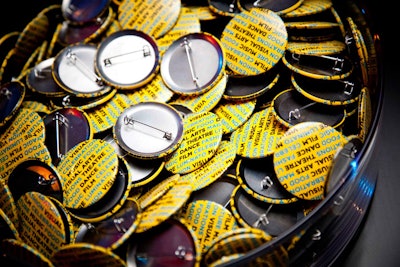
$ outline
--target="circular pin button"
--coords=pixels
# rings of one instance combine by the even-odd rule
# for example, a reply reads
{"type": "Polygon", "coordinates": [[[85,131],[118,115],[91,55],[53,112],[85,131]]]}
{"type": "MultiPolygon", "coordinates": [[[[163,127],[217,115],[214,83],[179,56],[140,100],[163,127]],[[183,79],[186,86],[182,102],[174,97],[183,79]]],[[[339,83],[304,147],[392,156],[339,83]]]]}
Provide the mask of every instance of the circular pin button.
{"type": "Polygon", "coordinates": [[[97,48],[94,44],[85,44],[79,43],[70,45],[62,49],[55,57],[52,67],[52,74],[55,81],[66,91],[81,97],[91,97],[105,94],[111,90],[111,86],[106,86],[101,78],[96,74],[94,65],[97,48]]]}
{"type": "Polygon", "coordinates": [[[95,60],[95,68],[104,81],[110,85],[122,89],[133,89],[142,86],[151,80],[155,76],[160,64],[160,60],[158,47],[153,37],[143,32],[132,30],[122,30],[113,33],[101,41],[97,49],[95,60]]]}
{"type": "Polygon", "coordinates": [[[25,88],[24,84],[18,81],[12,81],[4,83],[0,87],[0,127],[4,126],[7,122],[11,120],[14,116],[23,102],[25,94],[25,88]]]}
{"type": "Polygon", "coordinates": [[[274,12],[268,9],[257,8],[253,8],[248,11],[243,11],[235,15],[227,24],[222,32],[221,39],[226,57],[226,63],[230,70],[237,74],[248,75],[256,75],[267,71],[277,64],[283,56],[287,45],[288,35],[283,20],[274,12]]]}
{"type": "Polygon", "coordinates": [[[149,101],[133,105],[125,109],[119,116],[113,129],[115,138],[120,146],[126,151],[135,157],[151,159],[163,157],[175,150],[181,144],[183,137],[183,121],[180,113],[171,106],[167,104],[158,102],[153,102],[149,101]]]}
{"type": "Polygon", "coordinates": [[[165,83],[170,89],[178,94],[190,95],[201,94],[213,87],[217,81],[224,75],[225,59],[223,50],[219,40],[209,33],[204,32],[202,33],[192,33],[182,36],[172,43],[164,54],[161,63],[161,75],[165,83]]]}
{"type": "Polygon", "coordinates": [[[323,199],[325,190],[327,176],[331,167],[334,156],[337,152],[347,141],[346,137],[340,132],[331,127],[319,122],[304,122],[293,126],[283,135],[277,144],[273,158],[274,168],[278,179],[285,189],[300,199],[309,200],[318,200],[323,199]]]}
{"type": "Polygon", "coordinates": [[[102,15],[106,12],[109,6],[111,1],[109,0],[63,0],[61,6],[61,11],[64,18],[69,22],[75,24],[83,24],[98,21],[102,15]]]}

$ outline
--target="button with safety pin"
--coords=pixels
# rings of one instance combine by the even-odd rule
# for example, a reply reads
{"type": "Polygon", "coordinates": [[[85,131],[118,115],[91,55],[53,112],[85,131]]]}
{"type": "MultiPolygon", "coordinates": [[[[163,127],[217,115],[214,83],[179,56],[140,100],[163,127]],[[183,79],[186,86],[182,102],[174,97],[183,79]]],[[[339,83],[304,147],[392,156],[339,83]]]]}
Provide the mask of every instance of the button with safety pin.
{"type": "Polygon", "coordinates": [[[224,74],[225,60],[224,53],[220,41],[210,33],[193,33],[185,35],[181,37],[171,44],[164,54],[160,69],[163,80],[168,87],[173,91],[179,94],[186,95],[198,95],[207,91],[213,87],[224,74]]]}
{"type": "Polygon", "coordinates": [[[135,104],[125,109],[118,118],[113,130],[114,137],[119,145],[132,156],[145,159],[153,159],[163,157],[173,152],[181,144],[183,137],[183,122],[181,114],[174,108],[170,105],[162,102],[149,101],[135,104]]]}
{"type": "Polygon", "coordinates": [[[93,44],[84,44],[80,43],[78,44],[70,45],[61,50],[55,57],[52,67],[52,74],[55,81],[60,86],[66,91],[80,97],[92,97],[106,94],[111,91],[111,87],[106,85],[100,76],[95,72],[94,65],[94,60],[96,52],[96,46],[93,44]]]}
{"type": "Polygon", "coordinates": [[[133,89],[144,85],[154,78],[159,68],[160,60],[158,47],[153,37],[143,32],[134,30],[121,30],[110,35],[99,44],[95,60],[95,66],[96,70],[106,83],[120,89],[133,89]]]}

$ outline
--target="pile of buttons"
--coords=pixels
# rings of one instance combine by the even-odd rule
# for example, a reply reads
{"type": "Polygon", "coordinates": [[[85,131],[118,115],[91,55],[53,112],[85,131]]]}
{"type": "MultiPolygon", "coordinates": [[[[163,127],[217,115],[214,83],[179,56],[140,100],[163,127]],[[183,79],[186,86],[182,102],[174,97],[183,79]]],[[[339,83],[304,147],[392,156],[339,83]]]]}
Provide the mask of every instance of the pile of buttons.
{"type": "MultiPolygon", "coordinates": [[[[367,138],[372,118],[371,89],[376,69],[373,42],[358,18],[349,16],[329,0],[246,1],[110,0],[83,1],[65,0],[60,4],[46,7],[20,32],[11,32],[0,39],[1,58],[0,81],[0,174],[1,256],[4,263],[21,263],[31,266],[211,266],[229,263],[261,245],[270,242],[308,216],[341,181],[334,166],[337,155],[343,154],[352,159],[367,138]]],[[[287,265],[291,247],[281,247],[275,257],[254,260],[251,266],[287,265]]]]}

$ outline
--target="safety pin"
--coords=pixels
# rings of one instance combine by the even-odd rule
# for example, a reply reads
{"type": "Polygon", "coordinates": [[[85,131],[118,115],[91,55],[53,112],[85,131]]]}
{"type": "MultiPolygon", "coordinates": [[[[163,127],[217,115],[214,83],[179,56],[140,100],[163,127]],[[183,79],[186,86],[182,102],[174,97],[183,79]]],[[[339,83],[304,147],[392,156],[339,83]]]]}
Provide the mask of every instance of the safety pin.
{"type": "Polygon", "coordinates": [[[187,39],[186,37],[185,37],[182,44],[180,45],[183,46],[185,49],[186,53],[192,78],[194,83],[196,86],[196,87],[200,86],[198,84],[198,78],[196,74],[195,73],[194,67],[192,61],[191,54],[191,50],[190,43],[187,39]]]}
{"type": "Polygon", "coordinates": [[[121,233],[121,232],[126,233],[127,231],[127,230],[123,225],[123,224],[125,220],[123,217],[119,217],[121,218],[117,218],[113,219],[113,222],[115,227],[117,231],[121,233]]]}
{"type": "MultiPolygon", "coordinates": [[[[58,112],[56,112],[55,115],[56,116],[52,119],[56,121],[56,126],[55,124],[56,130],[56,134],[57,152],[57,158],[60,159],[64,155],[59,151],[61,150],[60,145],[60,132],[59,125],[60,123],[68,127],[68,119],[63,115],[58,112]]],[[[64,128],[65,130],[66,132],[66,128],[64,128]]],[[[67,139],[66,137],[66,141],[67,143],[67,139]]]]}
{"type": "Polygon", "coordinates": [[[230,3],[232,4],[229,4],[229,10],[227,10],[231,13],[233,13],[235,10],[235,6],[236,0],[234,0],[230,3]]]}
{"type": "Polygon", "coordinates": [[[329,59],[334,61],[334,65],[332,69],[333,70],[338,72],[342,71],[344,64],[344,59],[338,58],[336,57],[332,57],[324,55],[322,57],[329,59]]]}
{"type": "Polygon", "coordinates": [[[349,81],[340,81],[344,83],[344,94],[349,95],[351,95],[353,93],[354,87],[354,83],[353,83],[349,81]]]}
{"type": "MultiPolygon", "coordinates": [[[[184,260],[182,259],[187,259],[188,253],[187,249],[184,246],[180,245],[179,245],[175,251],[175,256],[178,258],[184,260]]],[[[189,253],[190,256],[193,256],[191,255],[193,254],[189,253]]]]}
{"type": "Polygon", "coordinates": [[[70,95],[66,95],[66,96],[62,98],[62,105],[65,107],[67,107],[71,105],[71,101],[70,97],[71,97],[70,95]]]}
{"type": "MultiPolygon", "coordinates": [[[[332,68],[333,71],[338,72],[342,71],[342,70],[344,66],[344,59],[341,58],[324,55],[320,55],[316,56],[313,56],[317,58],[321,58],[333,61],[334,62],[332,68]]],[[[302,57],[301,55],[296,53],[292,53],[292,58],[300,64],[301,64],[300,60],[302,57]]],[[[312,55],[311,57],[313,57],[312,55]]]]}
{"type": "Polygon", "coordinates": [[[354,41],[354,37],[352,35],[346,34],[344,40],[345,44],[349,46],[350,45],[352,45],[354,41]]]}
{"type": "Polygon", "coordinates": [[[153,129],[161,132],[164,133],[163,138],[168,139],[166,140],[171,140],[172,138],[172,133],[168,132],[165,131],[155,127],[139,121],[133,119],[128,117],[129,116],[125,116],[124,119],[124,123],[127,125],[133,125],[134,123],[138,123],[146,126],[153,129]]]}
{"type": "Polygon", "coordinates": [[[301,116],[301,115],[300,111],[309,107],[315,104],[316,104],[316,102],[312,102],[308,104],[299,108],[296,108],[290,111],[289,112],[288,117],[289,121],[294,120],[298,120],[301,116]]]}
{"type": "Polygon", "coordinates": [[[357,153],[358,153],[358,150],[356,146],[348,147],[348,149],[345,145],[341,151],[340,154],[348,158],[354,159],[355,158],[357,153]]]}
{"type": "Polygon", "coordinates": [[[49,176],[49,179],[46,179],[44,176],[40,175],[39,174],[38,180],[38,184],[40,185],[44,185],[46,186],[54,184],[56,182],[57,178],[54,176],[53,175],[49,176]]]}
{"type": "Polygon", "coordinates": [[[273,182],[271,178],[268,175],[266,176],[261,180],[260,185],[262,190],[264,190],[268,189],[273,186],[274,183],[273,182]]]}
{"type": "Polygon", "coordinates": [[[256,0],[253,4],[254,7],[259,7],[263,5],[260,5],[260,2],[264,0],[256,0]]]}
{"type": "Polygon", "coordinates": [[[71,49],[68,49],[66,54],[66,58],[77,67],[77,69],[81,71],[85,76],[89,78],[89,79],[94,78],[94,82],[101,86],[103,85],[103,82],[100,77],[95,74],[93,70],[90,70],[88,66],[77,57],[75,53],[72,53],[71,49]]]}
{"type": "Polygon", "coordinates": [[[34,71],[34,76],[38,78],[45,78],[49,77],[43,74],[47,74],[51,73],[51,69],[49,68],[39,68],[35,67],[33,71],[34,71]]]}
{"type": "Polygon", "coordinates": [[[0,94],[3,95],[8,99],[10,99],[12,95],[12,93],[9,89],[4,87],[4,88],[1,89],[0,94]]]}
{"type": "Polygon", "coordinates": [[[270,206],[268,208],[265,213],[261,214],[259,218],[253,223],[253,227],[257,227],[257,228],[261,226],[261,225],[265,225],[269,224],[269,221],[267,216],[271,209],[273,205],[274,204],[270,204],[270,206]]]}
{"type": "Polygon", "coordinates": [[[146,57],[151,55],[151,53],[150,49],[148,45],[144,45],[142,50],[137,50],[120,54],[109,57],[103,60],[105,66],[109,66],[112,65],[111,59],[112,59],[123,56],[140,52],[143,52],[143,57],[146,57]]]}
{"type": "Polygon", "coordinates": [[[91,223],[85,223],[86,226],[89,231],[98,233],[98,232],[95,226],[91,223]]]}

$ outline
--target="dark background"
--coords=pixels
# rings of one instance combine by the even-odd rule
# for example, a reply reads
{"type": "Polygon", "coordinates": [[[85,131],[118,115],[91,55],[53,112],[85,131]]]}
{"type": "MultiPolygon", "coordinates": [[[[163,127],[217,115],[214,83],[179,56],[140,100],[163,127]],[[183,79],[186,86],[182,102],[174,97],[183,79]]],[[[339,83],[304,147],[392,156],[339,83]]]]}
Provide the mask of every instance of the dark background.
{"type": "Polygon", "coordinates": [[[379,155],[376,164],[379,168],[377,185],[367,218],[361,227],[359,233],[334,267],[352,267],[356,266],[369,267],[391,267],[400,266],[400,141],[400,69],[399,65],[400,61],[399,48],[397,44],[398,34],[396,28],[398,16],[396,9],[392,9],[387,1],[380,1],[370,0],[368,1],[359,1],[370,5],[369,12],[373,14],[372,21],[380,34],[382,49],[380,56],[382,60],[382,84],[384,95],[381,122],[381,129],[377,148],[379,155]]]}
{"type": "MultiPolygon", "coordinates": [[[[376,153],[379,153],[378,162],[374,162],[379,168],[378,179],[375,192],[366,219],[360,228],[359,232],[340,258],[333,266],[338,267],[342,266],[349,267],[359,266],[366,267],[394,267],[400,266],[400,149],[400,70],[399,66],[400,60],[398,43],[395,39],[399,31],[398,26],[400,19],[399,14],[396,14],[396,7],[387,1],[360,0],[360,5],[368,7],[367,11],[374,28],[379,34],[381,49],[379,56],[382,60],[382,73],[381,82],[384,94],[380,134],[376,153]]],[[[10,0],[0,6],[0,35],[16,30],[21,31],[26,24],[33,19],[36,14],[46,7],[52,4],[61,4],[61,1],[49,0],[30,0],[22,1],[10,0]]]]}

